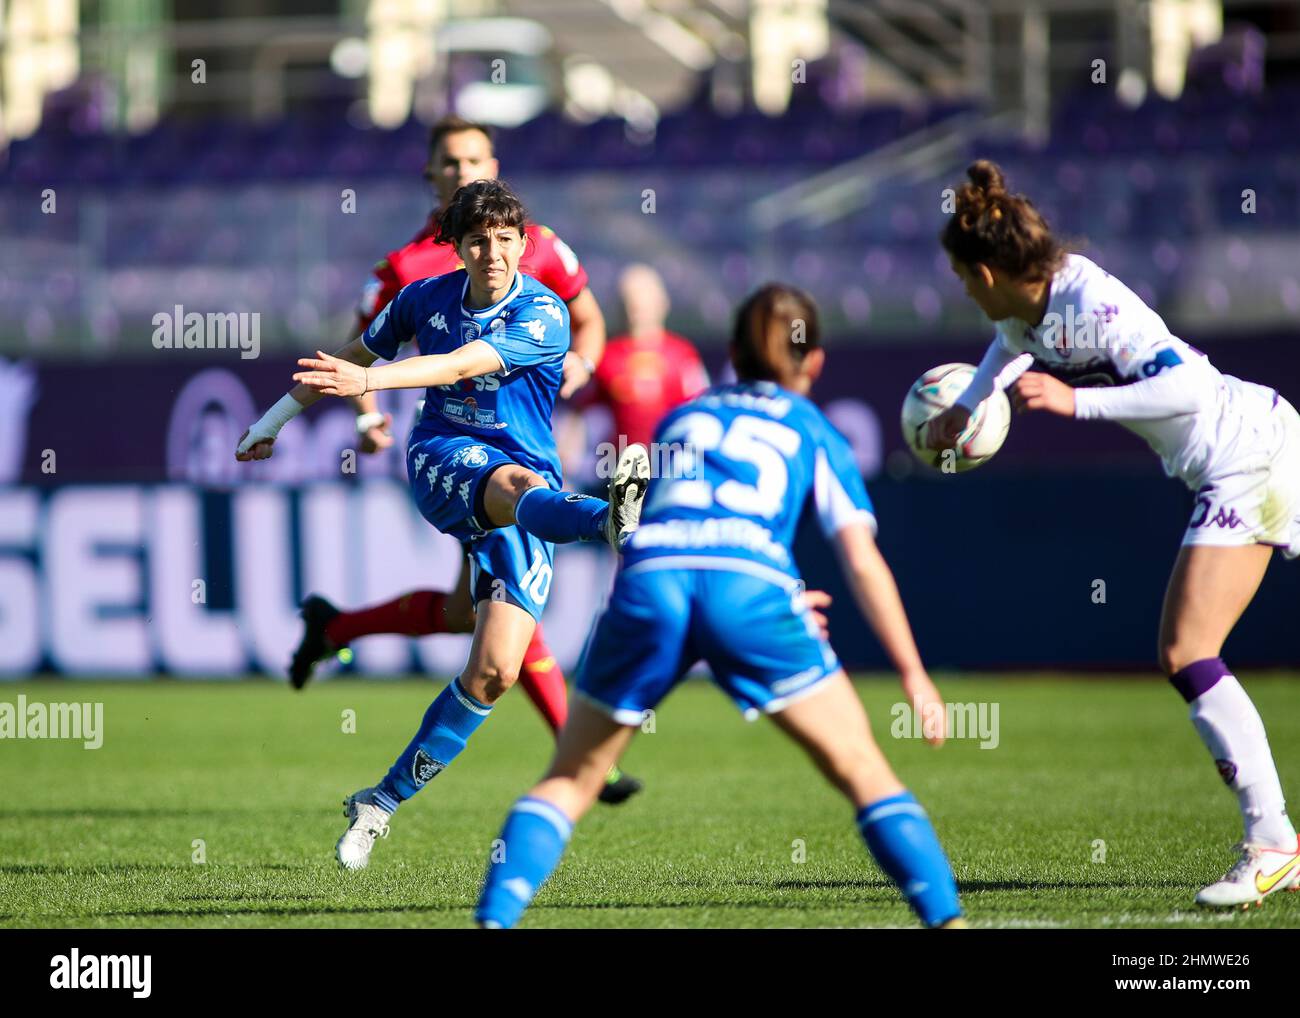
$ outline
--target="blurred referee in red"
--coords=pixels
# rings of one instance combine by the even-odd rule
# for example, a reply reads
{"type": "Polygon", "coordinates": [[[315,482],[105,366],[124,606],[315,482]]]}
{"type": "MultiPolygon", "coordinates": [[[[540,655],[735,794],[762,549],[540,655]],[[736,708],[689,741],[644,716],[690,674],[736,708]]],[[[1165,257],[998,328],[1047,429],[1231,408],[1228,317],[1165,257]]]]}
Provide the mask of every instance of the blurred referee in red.
{"type": "Polygon", "coordinates": [[[616,443],[643,443],[649,448],[655,428],[668,411],[702,393],[710,384],[709,376],[694,346],[686,339],[665,329],[670,304],[661,276],[649,265],[633,264],[620,275],[619,290],[627,321],[627,332],[610,340],[596,370],[593,385],[582,393],[582,402],[606,405],[612,415],[616,443]]]}

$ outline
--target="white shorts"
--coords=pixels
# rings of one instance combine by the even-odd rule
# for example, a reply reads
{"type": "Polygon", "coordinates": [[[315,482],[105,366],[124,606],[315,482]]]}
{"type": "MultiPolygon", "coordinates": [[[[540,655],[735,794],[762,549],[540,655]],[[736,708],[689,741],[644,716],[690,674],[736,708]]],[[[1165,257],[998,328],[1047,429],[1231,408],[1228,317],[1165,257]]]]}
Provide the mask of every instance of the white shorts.
{"type": "Polygon", "coordinates": [[[1272,427],[1266,447],[1258,454],[1224,465],[1194,490],[1195,502],[1190,522],[1183,541],[1184,545],[1233,546],[1265,544],[1281,548],[1288,559],[1300,556],[1300,415],[1290,403],[1279,396],[1270,413],[1272,427]]]}

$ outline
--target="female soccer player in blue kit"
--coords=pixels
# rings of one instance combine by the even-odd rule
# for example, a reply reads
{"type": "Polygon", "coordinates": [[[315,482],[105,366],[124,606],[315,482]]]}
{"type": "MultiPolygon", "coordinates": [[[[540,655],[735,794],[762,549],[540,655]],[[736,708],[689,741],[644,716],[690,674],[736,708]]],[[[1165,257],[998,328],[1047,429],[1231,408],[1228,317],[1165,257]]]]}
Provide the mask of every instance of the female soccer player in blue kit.
{"type": "Polygon", "coordinates": [[[574,824],[596,800],[604,775],[623,753],[646,711],[657,706],[694,662],[703,657],[717,682],[751,718],[763,712],[805,749],[828,780],[850,801],[868,848],[927,927],[964,924],[952,871],[925,812],[892,771],[872,736],[865,711],[836,656],[810,616],[790,547],[801,510],[811,500],[825,536],[833,542],[859,606],[900,673],[905,694],[943,732],[940,697],[921,663],[892,574],[875,544],[873,508],[847,444],[806,395],[824,367],[817,313],[810,297],[790,287],[769,284],[750,297],[738,312],[731,351],[739,382],[711,389],[667,416],[657,431],[658,448],[680,449],[672,470],[651,480],[639,529],[624,547],[624,565],[584,660],[575,701],[549,771],[508,815],[475,914],[481,927],[512,927],[559,862],[574,824]]]}
{"type": "Polygon", "coordinates": [[[526,212],[514,193],[500,181],[477,181],[458,190],[439,220],[439,241],[454,244],[466,268],[406,285],[360,337],[337,354],[299,360],[298,384],[241,438],[236,457],[242,460],[267,458],[280,426],[322,395],[353,396],[384,388],[427,388],[424,412],[408,442],[408,476],[416,503],[429,523],[465,544],[471,563],[476,625],[467,667],[432,703],[416,736],[378,784],[349,796],[344,806],[350,824],[335,849],[340,864],[351,870],[366,866],[376,838],[387,835],[389,818],[401,803],[449,765],[517,677],[529,641],[549,595],[554,542],[608,540],[617,550],[634,531],[650,473],[645,446],[631,446],[620,459],[610,486],[611,502],[562,492],[559,463],[550,422],[569,342],[568,308],[552,291],[516,270],[525,245],[526,212]],[[421,354],[386,366],[370,367],[377,358],[394,359],[402,343],[415,338],[421,354]]]}

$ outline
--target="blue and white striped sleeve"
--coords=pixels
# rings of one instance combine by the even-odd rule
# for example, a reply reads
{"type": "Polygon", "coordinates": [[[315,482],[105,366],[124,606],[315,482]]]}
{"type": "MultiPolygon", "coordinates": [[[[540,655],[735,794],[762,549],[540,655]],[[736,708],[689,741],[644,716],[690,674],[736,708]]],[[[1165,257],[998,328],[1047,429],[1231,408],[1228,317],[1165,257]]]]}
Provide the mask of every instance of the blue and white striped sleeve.
{"type": "Polygon", "coordinates": [[[874,535],[878,531],[874,508],[851,450],[841,435],[829,426],[823,432],[823,443],[816,449],[813,485],[813,499],[819,523],[824,536],[830,540],[844,527],[854,523],[865,523],[874,535]]]}

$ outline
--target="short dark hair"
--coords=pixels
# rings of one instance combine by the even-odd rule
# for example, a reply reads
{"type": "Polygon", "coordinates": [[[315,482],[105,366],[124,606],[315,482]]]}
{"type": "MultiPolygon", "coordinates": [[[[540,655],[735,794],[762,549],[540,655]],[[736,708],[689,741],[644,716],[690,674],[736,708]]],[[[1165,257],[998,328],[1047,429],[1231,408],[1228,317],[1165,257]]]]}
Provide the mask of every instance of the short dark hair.
{"type": "Polygon", "coordinates": [[[523,236],[527,225],[527,213],[520,199],[506,183],[500,180],[479,180],[459,188],[445,208],[439,214],[434,238],[435,243],[457,245],[464,236],[475,228],[515,227],[523,236]]]}
{"type": "Polygon", "coordinates": [[[491,146],[495,147],[494,131],[490,125],[468,120],[455,114],[451,114],[440,118],[431,128],[429,138],[429,150],[431,154],[446,136],[469,131],[476,131],[484,135],[491,146]]]}
{"type": "Polygon", "coordinates": [[[736,311],[731,346],[731,359],[739,380],[746,381],[767,381],[782,382],[795,372],[809,351],[821,347],[821,336],[818,309],[812,296],[797,287],[775,282],[765,284],[747,298],[736,311]]]}

